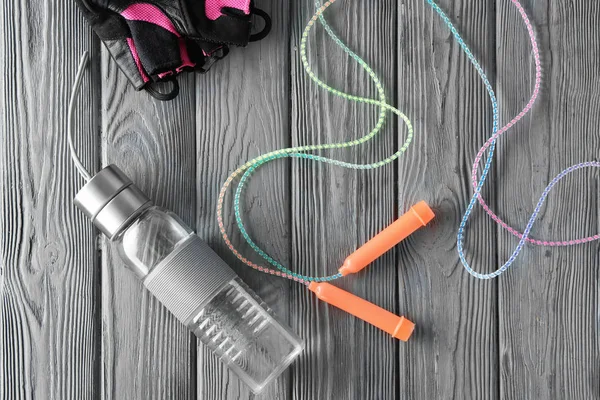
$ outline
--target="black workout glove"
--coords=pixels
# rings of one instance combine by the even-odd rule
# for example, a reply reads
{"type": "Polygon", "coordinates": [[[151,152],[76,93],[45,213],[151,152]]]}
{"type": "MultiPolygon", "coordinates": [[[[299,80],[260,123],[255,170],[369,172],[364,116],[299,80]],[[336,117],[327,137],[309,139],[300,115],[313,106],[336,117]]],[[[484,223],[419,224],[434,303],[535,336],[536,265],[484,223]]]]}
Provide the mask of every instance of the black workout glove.
{"type": "Polygon", "coordinates": [[[252,0],[144,0],[140,2],[133,0],[76,0],[93,29],[104,43],[120,68],[137,90],[145,89],[159,100],[170,100],[176,96],[179,88],[175,79],[176,75],[186,70],[196,70],[204,73],[217,61],[227,55],[230,45],[245,46],[250,41],[259,40],[266,36],[271,27],[270,18],[266,13],[253,7],[252,0]],[[157,92],[152,83],[171,80],[174,85],[172,91],[166,94],[157,92]],[[259,34],[251,35],[253,14],[261,17],[266,24],[259,34]]]}

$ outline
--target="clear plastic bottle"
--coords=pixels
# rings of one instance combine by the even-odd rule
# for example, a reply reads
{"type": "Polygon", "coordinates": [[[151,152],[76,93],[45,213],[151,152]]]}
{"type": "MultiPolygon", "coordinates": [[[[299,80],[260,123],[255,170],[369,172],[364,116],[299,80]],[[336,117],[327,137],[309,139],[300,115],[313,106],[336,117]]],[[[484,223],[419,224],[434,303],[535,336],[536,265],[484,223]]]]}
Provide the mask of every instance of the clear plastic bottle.
{"type": "Polygon", "coordinates": [[[276,321],[267,305],[243,283],[234,272],[221,258],[172,212],[153,206],[149,199],[115,166],[109,166],[98,173],[77,195],[75,203],[94,223],[97,227],[117,244],[122,258],[150,291],[183,323],[248,385],[256,394],[286,369],[302,350],[302,342],[294,333],[276,321]]]}

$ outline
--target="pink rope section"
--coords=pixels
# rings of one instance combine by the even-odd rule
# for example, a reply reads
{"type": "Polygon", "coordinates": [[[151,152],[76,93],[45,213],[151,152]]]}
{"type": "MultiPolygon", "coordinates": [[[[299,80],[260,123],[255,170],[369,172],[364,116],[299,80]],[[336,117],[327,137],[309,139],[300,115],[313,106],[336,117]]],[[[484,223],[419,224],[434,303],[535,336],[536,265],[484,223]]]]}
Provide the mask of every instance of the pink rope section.
{"type": "MultiPolygon", "coordinates": [[[[516,0],[511,0],[521,15],[528,32],[530,39],[535,66],[535,80],[533,92],[529,101],[520,113],[488,139],[478,152],[472,168],[472,184],[474,189],[477,189],[478,182],[477,169],[485,153],[492,143],[524,117],[532,108],[539,95],[542,75],[539,50],[533,26],[522,5],[516,0]]],[[[600,234],[589,237],[564,241],[549,241],[533,239],[528,237],[526,241],[535,245],[555,247],[576,245],[593,241],[600,239],[600,234]]],[[[491,210],[481,195],[478,195],[478,200],[480,204],[489,216],[499,225],[513,235],[520,239],[523,237],[523,233],[510,226],[491,210]]]]}

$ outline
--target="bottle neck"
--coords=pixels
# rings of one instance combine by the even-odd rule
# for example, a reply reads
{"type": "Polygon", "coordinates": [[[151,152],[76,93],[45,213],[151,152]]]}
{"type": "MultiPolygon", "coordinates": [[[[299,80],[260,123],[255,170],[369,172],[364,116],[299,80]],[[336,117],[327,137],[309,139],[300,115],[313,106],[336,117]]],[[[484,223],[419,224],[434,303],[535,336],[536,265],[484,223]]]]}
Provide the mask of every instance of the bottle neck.
{"type": "Polygon", "coordinates": [[[151,203],[149,203],[138,210],[126,219],[124,223],[117,229],[112,237],[107,235],[108,239],[112,242],[120,241],[125,232],[137,221],[142,218],[150,211],[154,209],[159,208],[151,203]]]}

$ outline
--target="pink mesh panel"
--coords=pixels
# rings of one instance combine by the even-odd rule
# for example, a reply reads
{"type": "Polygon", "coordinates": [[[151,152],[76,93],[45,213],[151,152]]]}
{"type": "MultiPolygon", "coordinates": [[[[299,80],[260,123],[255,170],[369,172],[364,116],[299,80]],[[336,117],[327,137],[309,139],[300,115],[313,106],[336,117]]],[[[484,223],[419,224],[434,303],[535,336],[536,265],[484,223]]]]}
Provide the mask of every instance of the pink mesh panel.
{"type": "Polygon", "coordinates": [[[131,5],[120,14],[126,19],[134,21],[142,21],[151,23],[157,25],[179,37],[181,36],[174,26],[169,18],[157,7],[151,4],[145,3],[137,3],[131,5]]]}
{"type": "Polygon", "coordinates": [[[222,16],[221,10],[225,7],[239,9],[247,15],[250,13],[250,0],[206,0],[205,7],[205,11],[207,18],[211,20],[215,20],[222,16]]]}

